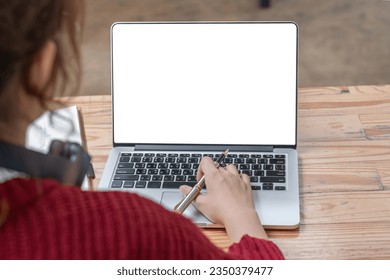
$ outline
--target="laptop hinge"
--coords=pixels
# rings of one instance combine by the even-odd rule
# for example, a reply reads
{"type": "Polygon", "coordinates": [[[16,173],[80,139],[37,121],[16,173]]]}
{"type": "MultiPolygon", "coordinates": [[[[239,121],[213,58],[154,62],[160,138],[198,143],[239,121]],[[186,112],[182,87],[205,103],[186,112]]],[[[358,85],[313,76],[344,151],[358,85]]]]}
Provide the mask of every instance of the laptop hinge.
{"type": "Polygon", "coordinates": [[[163,150],[172,151],[222,151],[228,148],[232,152],[272,152],[274,147],[272,146],[244,145],[246,146],[232,145],[192,145],[153,145],[141,144],[139,145],[135,145],[135,150],[142,151],[144,150],[149,151],[165,151],[163,150]]]}

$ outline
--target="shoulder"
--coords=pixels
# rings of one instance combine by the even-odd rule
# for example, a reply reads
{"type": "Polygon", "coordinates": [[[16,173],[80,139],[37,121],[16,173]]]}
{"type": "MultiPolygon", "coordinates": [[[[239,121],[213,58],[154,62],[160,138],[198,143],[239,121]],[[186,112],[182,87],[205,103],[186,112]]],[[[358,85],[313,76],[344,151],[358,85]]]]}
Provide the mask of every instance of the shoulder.
{"type": "Polygon", "coordinates": [[[100,220],[107,216],[111,220],[122,220],[132,221],[135,214],[140,219],[146,218],[153,219],[153,213],[161,213],[158,215],[168,215],[169,213],[159,205],[147,199],[131,193],[115,191],[99,192],[82,191],[80,188],[73,186],[66,186],[62,185],[56,181],[49,179],[17,178],[0,183],[0,193],[8,202],[12,207],[16,209],[28,204],[31,211],[38,210],[45,208],[48,215],[76,215],[80,216],[85,215],[85,218],[91,221],[97,216],[100,220]]]}
{"type": "MultiPolygon", "coordinates": [[[[202,234],[193,223],[180,215],[176,214],[149,200],[134,194],[123,192],[87,192],[74,187],[64,186],[53,180],[39,180],[18,178],[0,184],[0,196],[5,197],[10,208],[8,217],[3,229],[9,232],[23,232],[23,238],[28,238],[30,244],[45,247],[50,240],[65,244],[57,249],[54,254],[43,258],[58,258],[58,257],[86,259],[130,259],[189,258],[186,254],[182,255],[178,254],[175,244],[181,244],[192,237],[196,240],[203,239],[202,234]],[[25,229],[27,225],[34,225],[30,230],[25,229]],[[39,236],[45,236],[46,241],[40,239],[39,236]]],[[[31,250],[31,254],[25,255],[29,258],[34,254],[31,250]]]]}

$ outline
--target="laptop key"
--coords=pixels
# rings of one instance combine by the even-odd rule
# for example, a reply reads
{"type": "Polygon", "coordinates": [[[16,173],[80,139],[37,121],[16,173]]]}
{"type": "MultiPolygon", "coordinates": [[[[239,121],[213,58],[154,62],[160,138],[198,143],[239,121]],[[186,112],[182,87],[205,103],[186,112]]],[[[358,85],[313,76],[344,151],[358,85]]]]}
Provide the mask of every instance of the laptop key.
{"type": "Polygon", "coordinates": [[[146,166],[146,168],[150,169],[154,169],[158,166],[157,165],[156,163],[148,163],[146,166]]]}
{"type": "Polygon", "coordinates": [[[170,170],[168,169],[161,169],[159,173],[161,175],[169,175],[170,174],[170,170]]]}
{"type": "Polygon", "coordinates": [[[199,159],[197,158],[189,158],[188,161],[188,163],[199,163],[199,159]]]}
{"type": "Polygon", "coordinates": [[[153,181],[149,182],[148,181],[147,188],[160,188],[161,186],[161,182],[153,181]]]}
{"type": "Polygon", "coordinates": [[[141,168],[145,168],[145,163],[136,163],[135,166],[136,169],[141,168]]]}
{"type": "Polygon", "coordinates": [[[153,181],[162,181],[163,176],[159,175],[153,175],[152,178],[153,181]]]}
{"type": "Polygon", "coordinates": [[[170,157],[178,157],[178,154],[174,153],[171,153],[167,155],[170,157]]]}
{"type": "Polygon", "coordinates": [[[164,153],[157,153],[157,155],[155,156],[160,157],[165,157],[168,155],[164,153]]]}
{"type": "Polygon", "coordinates": [[[131,175],[135,173],[135,169],[117,169],[116,174],[131,174],[131,175]]]}
{"type": "Polygon", "coordinates": [[[286,176],[286,175],[285,171],[279,170],[275,171],[266,171],[267,176],[286,176]]]}
{"type": "Polygon", "coordinates": [[[227,158],[237,158],[237,154],[229,154],[228,153],[227,158]]]}
{"type": "Polygon", "coordinates": [[[264,170],[274,170],[274,166],[272,165],[266,165],[268,164],[264,165],[264,170]]]}
{"type": "Polygon", "coordinates": [[[147,173],[149,175],[157,175],[159,171],[157,170],[159,169],[149,169],[147,173]]]}
{"type": "Polygon", "coordinates": [[[256,170],[255,172],[254,170],[254,176],[264,176],[264,171],[260,170],[256,170]]]}
{"type": "Polygon", "coordinates": [[[169,166],[170,169],[176,169],[180,168],[180,164],[175,163],[171,163],[169,166]]]}
{"type": "Polygon", "coordinates": [[[196,181],[196,176],[188,176],[188,181],[191,182],[196,182],[197,180],[196,181]]]}
{"type": "Polygon", "coordinates": [[[259,181],[258,177],[254,176],[250,177],[250,182],[254,183],[252,182],[258,182],[259,181]]]}
{"type": "Polygon", "coordinates": [[[194,171],[190,169],[186,169],[184,170],[183,171],[183,175],[193,175],[194,173],[194,171]]]}
{"type": "Polygon", "coordinates": [[[136,174],[141,175],[143,175],[147,173],[147,169],[137,169],[136,172],[136,174]]]}
{"type": "Polygon", "coordinates": [[[135,184],[135,182],[133,181],[124,181],[123,188],[133,188],[135,184]]]}
{"type": "Polygon", "coordinates": [[[142,175],[140,178],[141,181],[150,181],[151,180],[151,176],[149,175],[142,175]]]}
{"type": "Polygon", "coordinates": [[[261,170],[262,169],[262,165],[260,164],[253,164],[252,167],[253,170],[261,170]]]}
{"type": "Polygon", "coordinates": [[[182,185],[188,185],[188,182],[176,181],[175,182],[169,181],[164,181],[162,187],[163,188],[173,189],[177,189],[182,185]]]}
{"type": "Polygon", "coordinates": [[[164,181],[174,181],[174,177],[176,177],[171,175],[167,175],[165,176],[164,177],[164,181]]]}
{"type": "Polygon", "coordinates": [[[137,183],[136,181],[135,188],[145,188],[147,183],[146,181],[138,181],[137,183]]]}
{"type": "Polygon", "coordinates": [[[185,163],[186,164],[181,164],[181,169],[191,169],[191,164],[185,163]]]}
{"type": "Polygon", "coordinates": [[[249,169],[249,165],[245,164],[240,164],[238,169],[241,170],[248,170],[249,169]]]}
{"type": "Polygon", "coordinates": [[[181,175],[182,174],[182,170],[180,169],[173,169],[171,172],[172,175],[181,175]]]}
{"type": "Polygon", "coordinates": [[[129,162],[130,161],[130,157],[124,156],[120,157],[120,160],[118,161],[123,162],[129,162]]]}
{"type": "Polygon", "coordinates": [[[285,164],[285,159],[270,159],[269,162],[271,164],[285,164]]]}
{"type": "Polygon", "coordinates": [[[261,186],[257,185],[251,185],[251,189],[254,190],[261,190],[261,186]]]}
{"type": "Polygon", "coordinates": [[[111,188],[121,188],[122,186],[122,181],[120,180],[114,180],[111,185],[111,188]]]}
{"type": "Polygon", "coordinates": [[[142,158],[140,157],[132,157],[131,162],[137,162],[135,163],[140,162],[141,162],[142,158]]]}
{"type": "Polygon", "coordinates": [[[286,170],[285,165],[275,165],[275,170],[285,170],[285,168],[286,170]]]}
{"type": "Polygon", "coordinates": [[[121,153],[121,156],[130,156],[133,154],[131,153],[121,153]]]}
{"type": "Polygon", "coordinates": [[[118,168],[132,168],[134,167],[134,163],[119,163],[118,166],[118,168]]]}
{"type": "Polygon", "coordinates": [[[176,159],[177,158],[171,157],[167,157],[165,160],[166,163],[175,163],[176,159]]]}
{"type": "Polygon", "coordinates": [[[138,180],[139,176],[138,175],[134,175],[120,174],[121,175],[116,175],[114,176],[114,180],[132,180],[134,181],[138,180]]]}
{"type": "Polygon", "coordinates": [[[273,184],[263,184],[263,190],[273,190],[273,184]]]}
{"type": "Polygon", "coordinates": [[[176,176],[176,181],[186,181],[186,176],[181,175],[177,175],[179,176],[176,176]]]}
{"type": "Polygon", "coordinates": [[[286,187],[284,186],[275,186],[275,190],[286,190],[286,187]]]}
{"type": "Polygon", "coordinates": [[[262,177],[260,178],[260,182],[266,183],[267,182],[286,183],[285,182],[285,177],[278,177],[273,176],[269,177],[262,177]]]}
{"type": "Polygon", "coordinates": [[[166,169],[170,166],[166,163],[159,163],[157,168],[160,169],[166,169]]]}

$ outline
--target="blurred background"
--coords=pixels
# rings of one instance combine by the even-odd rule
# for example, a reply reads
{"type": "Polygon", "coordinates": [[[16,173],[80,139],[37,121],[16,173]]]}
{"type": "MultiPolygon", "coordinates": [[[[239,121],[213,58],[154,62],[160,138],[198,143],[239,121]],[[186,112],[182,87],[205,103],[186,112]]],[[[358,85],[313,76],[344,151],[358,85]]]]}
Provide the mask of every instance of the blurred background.
{"type": "Polygon", "coordinates": [[[299,87],[366,85],[373,85],[390,84],[390,0],[270,0],[270,6],[266,8],[260,7],[260,0],[86,0],[87,5],[84,41],[82,46],[84,70],[81,95],[110,94],[110,57],[109,32],[111,24],[116,21],[178,21],[217,20],[234,21],[257,20],[282,20],[295,21],[300,27],[299,44],[299,87]]]}

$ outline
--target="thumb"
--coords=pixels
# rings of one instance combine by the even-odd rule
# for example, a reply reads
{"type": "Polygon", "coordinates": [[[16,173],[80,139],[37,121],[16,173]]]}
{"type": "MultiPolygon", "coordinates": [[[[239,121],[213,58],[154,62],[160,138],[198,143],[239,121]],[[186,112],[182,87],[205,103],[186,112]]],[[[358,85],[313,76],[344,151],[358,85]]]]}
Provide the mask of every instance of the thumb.
{"type": "MultiPolygon", "coordinates": [[[[200,193],[199,194],[195,199],[192,204],[200,211],[202,212],[202,210],[204,202],[204,195],[200,193]]],[[[187,196],[193,188],[187,185],[181,185],[179,189],[180,192],[182,193],[183,197],[187,196]]]]}
{"type": "Polygon", "coordinates": [[[181,185],[183,186],[180,186],[179,190],[182,194],[184,196],[188,195],[189,193],[192,189],[192,187],[185,185],[181,185]]]}
{"type": "MultiPolygon", "coordinates": [[[[198,194],[194,201],[191,203],[202,212],[202,210],[198,207],[202,208],[202,204],[204,203],[204,195],[200,193],[201,194],[198,194]]],[[[183,186],[180,186],[179,190],[183,196],[183,197],[189,194],[192,189],[192,187],[185,185],[181,185],[183,186]]]]}

